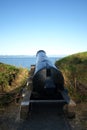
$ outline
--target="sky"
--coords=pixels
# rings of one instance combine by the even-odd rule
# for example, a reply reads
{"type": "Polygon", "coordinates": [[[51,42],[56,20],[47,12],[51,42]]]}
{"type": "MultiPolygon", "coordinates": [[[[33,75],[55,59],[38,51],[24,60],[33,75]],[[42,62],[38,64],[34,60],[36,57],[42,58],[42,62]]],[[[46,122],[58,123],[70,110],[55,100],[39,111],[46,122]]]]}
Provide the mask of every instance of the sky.
{"type": "Polygon", "coordinates": [[[66,55],[87,51],[87,0],[0,0],[0,55],[35,55],[38,50],[45,50],[48,55],[66,55]]]}

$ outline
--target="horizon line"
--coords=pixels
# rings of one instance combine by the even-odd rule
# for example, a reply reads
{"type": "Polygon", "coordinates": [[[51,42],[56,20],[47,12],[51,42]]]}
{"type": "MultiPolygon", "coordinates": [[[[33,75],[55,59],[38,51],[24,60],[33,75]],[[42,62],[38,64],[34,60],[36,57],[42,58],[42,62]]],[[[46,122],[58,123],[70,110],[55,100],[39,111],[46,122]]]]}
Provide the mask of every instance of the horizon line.
{"type": "MultiPolygon", "coordinates": [[[[7,56],[11,56],[16,57],[14,56],[25,57],[36,57],[36,55],[29,55],[17,54],[18,55],[10,54],[0,54],[0,56],[4,56],[3,57],[7,56]]],[[[60,57],[61,55],[61,57],[69,55],[70,54],[62,54],[54,55],[56,54],[52,55],[54,54],[49,54],[46,56],[55,57],[60,57]]]]}

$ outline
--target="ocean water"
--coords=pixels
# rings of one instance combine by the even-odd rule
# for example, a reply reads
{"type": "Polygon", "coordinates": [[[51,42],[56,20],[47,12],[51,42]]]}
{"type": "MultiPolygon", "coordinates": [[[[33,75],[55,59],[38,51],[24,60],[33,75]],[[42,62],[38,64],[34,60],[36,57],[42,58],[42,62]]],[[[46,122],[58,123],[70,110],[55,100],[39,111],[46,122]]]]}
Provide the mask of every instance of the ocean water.
{"type": "MultiPolygon", "coordinates": [[[[22,56],[24,57],[20,56],[0,56],[0,62],[7,64],[13,65],[17,67],[29,68],[27,69],[29,69],[32,64],[36,64],[36,57],[32,56],[22,56]]],[[[58,60],[62,57],[48,57],[53,64],[55,64],[56,60],[58,60]]]]}

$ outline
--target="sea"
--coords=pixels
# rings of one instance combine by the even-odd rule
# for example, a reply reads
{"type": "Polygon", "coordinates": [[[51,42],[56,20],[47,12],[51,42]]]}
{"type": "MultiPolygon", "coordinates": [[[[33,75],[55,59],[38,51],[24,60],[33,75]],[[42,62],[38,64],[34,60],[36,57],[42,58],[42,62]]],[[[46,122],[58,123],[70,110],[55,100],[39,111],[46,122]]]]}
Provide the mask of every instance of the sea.
{"type": "MultiPolygon", "coordinates": [[[[35,65],[36,63],[36,57],[34,56],[0,56],[0,62],[3,63],[11,65],[18,67],[22,67],[25,68],[30,69],[31,64],[32,65],[35,65]]],[[[61,57],[48,57],[50,61],[51,61],[54,65],[57,60],[61,59],[61,57]]]]}

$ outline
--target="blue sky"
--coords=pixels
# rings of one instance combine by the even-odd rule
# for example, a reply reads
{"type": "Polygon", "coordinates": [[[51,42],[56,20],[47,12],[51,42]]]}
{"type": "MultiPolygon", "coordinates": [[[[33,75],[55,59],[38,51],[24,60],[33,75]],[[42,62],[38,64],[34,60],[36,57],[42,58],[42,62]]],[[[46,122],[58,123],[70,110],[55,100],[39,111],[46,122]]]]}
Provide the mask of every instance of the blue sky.
{"type": "Polygon", "coordinates": [[[42,49],[46,51],[48,55],[58,55],[71,54],[79,52],[87,51],[87,0],[0,0],[0,55],[35,55],[38,50],[42,49]]]}

